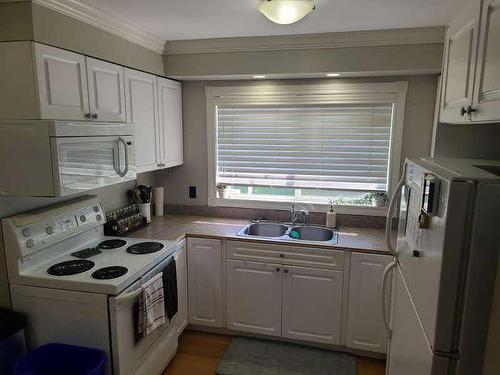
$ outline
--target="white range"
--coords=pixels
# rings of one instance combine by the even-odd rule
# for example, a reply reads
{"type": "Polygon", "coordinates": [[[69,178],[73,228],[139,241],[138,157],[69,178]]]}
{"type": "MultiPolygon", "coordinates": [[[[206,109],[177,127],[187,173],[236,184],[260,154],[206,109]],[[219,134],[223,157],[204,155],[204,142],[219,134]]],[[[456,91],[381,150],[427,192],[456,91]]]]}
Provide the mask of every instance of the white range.
{"type": "Polygon", "coordinates": [[[185,241],[178,242],[104,236],[103,227],[106,218],[98,197],[84,197],[73,201],[4,219],[2,223],[9,282],[13,309],[26,314],[28,323],[26,331],[28,346],[33,348],[51,341],[97,348],[102,350],[108,355],[107,374],[151,374],[161,372],[176,352],[178,328],[173,323],[176,317],[139,340],[136,334],[136,305],[142,290],[142,284],[166,268],[167,264],[180,255],[185,256],[185,241]]]}

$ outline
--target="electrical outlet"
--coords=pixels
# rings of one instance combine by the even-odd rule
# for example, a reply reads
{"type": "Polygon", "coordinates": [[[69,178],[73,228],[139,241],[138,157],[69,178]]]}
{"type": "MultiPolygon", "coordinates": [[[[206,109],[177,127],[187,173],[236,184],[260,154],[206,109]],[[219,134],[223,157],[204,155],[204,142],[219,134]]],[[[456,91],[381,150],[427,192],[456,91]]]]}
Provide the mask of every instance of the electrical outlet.
{"type": "Polygon", "coordinates": [[[196,186],[189,186],[189,198],[196,198],[196,186]]]}

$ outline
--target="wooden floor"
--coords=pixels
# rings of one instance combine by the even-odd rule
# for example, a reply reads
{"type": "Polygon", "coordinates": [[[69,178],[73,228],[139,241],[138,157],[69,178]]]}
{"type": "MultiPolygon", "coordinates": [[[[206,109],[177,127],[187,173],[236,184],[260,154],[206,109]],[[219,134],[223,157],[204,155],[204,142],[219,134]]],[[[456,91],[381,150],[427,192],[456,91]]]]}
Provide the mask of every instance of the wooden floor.
{"type": "MultiPolygon", "coordinates": [[[[179,339],[179,347],[177,353],[165,371],[163,375],[214,375],[218,364],[231,340],[231,336],[218,335],[189,331],[185,331],[179,339]]],[[[381,360],[370,359],[362,357],[358,357],[357,375],[384,375],[385,371],[385,362],[381,360]]]]}

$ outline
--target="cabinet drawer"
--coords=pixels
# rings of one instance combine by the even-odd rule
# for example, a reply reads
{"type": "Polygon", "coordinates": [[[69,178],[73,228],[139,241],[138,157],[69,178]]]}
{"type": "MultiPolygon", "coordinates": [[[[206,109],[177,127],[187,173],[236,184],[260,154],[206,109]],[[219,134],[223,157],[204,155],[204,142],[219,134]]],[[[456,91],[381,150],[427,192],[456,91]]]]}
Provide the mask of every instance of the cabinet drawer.
{"type": "Polygon", "coordinates": [[[325,268],[337,270],[343,270],[344,258],[344,251],[324,249],[311,247],[302,247],[282,245],[277,245],[261,243],[254,243],[242,241],[226,241],[225,254],[226,258],[244,260],[278,263],[278,264],[299,265],[303,266],[325,268]]]}

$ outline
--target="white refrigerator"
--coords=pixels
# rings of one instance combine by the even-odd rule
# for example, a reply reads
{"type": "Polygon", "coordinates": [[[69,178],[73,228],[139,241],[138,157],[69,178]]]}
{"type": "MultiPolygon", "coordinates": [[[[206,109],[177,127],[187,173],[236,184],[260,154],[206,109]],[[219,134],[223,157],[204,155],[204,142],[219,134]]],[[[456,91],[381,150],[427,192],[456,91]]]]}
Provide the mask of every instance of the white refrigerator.
{"type": "MultiPolygon", "coordinates": [[[[498,262],[500,226],[500,161],[453,159],[421,159],[406,161],[404,177],[399,183],[390,205],[390,211],[395,207],[399,207],[399,221],[397,242],[390,237],[391,225],[387,225],[388,245],[394,256],[394,260],[385,271],[381,296],[384,300],[392,284],[390,308],[383,307],[384,320],[390,337],[386,373],[390,375],[410,375],[451,374],[470,375],[482,373],[489,322],[498,262]]],[[[393,222],[389,214],[388,223],[393,222]]]]}

